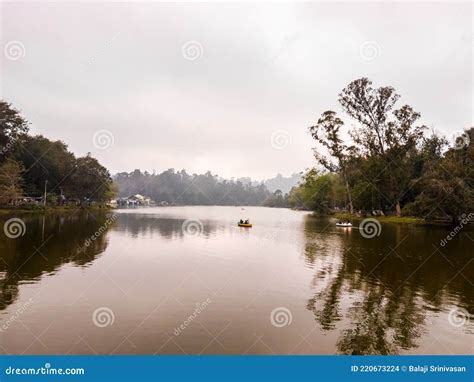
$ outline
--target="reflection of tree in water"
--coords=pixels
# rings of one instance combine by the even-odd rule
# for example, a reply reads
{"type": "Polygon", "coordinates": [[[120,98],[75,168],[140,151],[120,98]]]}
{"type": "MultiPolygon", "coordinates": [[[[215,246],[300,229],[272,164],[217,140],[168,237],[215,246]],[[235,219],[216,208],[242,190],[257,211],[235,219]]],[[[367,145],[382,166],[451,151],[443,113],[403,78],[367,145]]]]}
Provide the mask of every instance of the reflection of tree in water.
{"type": "Polygon", "coordinates": [[[428,230],[400,239],[400,227],[386,227],[383,237],[369,240],[362,238],[355,229],[349,234],[345,232],[323,232],[321,224],[310,217],[306,222],[306,235],[307,239],[306,252],[307,261],[316,269],[314,285],[319,291],[307,302],[307,309],[312,311],[322,330],[333,330],[342,325],[341,333],[337,345],[339,352],[345,354],[396,354],[401,351],[417,347],[417,340],[423,332],[427,308],[441,311],[446,304],[455,304],[466,307],[472,311],[473,293],[469,286],[469,281],[458,274],[460,269],[465,269],[464,274],[472,274],[472,266],[466,250],[453,246],[451,252],[458,254],[450,258],[448,263],[440,256],[431,256],[433,249],[425,242],[436,243],[436,233],[428,230]],[[389,244],[393,248],[398,242],[400,246],[396,252],[390,251],[389,244]],[[457,301],[451,301],[454,295],[457,301]]]}
{"type": "Polygon", "coordinates": [[[318,322],[320,322],[322,329],[327,330],[335,329],[335,322],[339,321],[342,317],[340,312],[339,301],[344,278],[344,274],[340,269],[334,278],[332,283],[323,291],[318,293],[308,301],[307,308],[313,311],[318,322]],[[323,301],[323,306],[318,310],[317,305],[319,301],[323,301]]]}
{"type": "Polygon", "coordinates": [[[425,321],[420,304],[416,302],[414,294],[405,289],[405,296],[398,296],[390,295],[382,286],[375,286],[368,289],[362,303],[356,303],[348,309],[353,327],[349,329],[343,330],[338,346],[339,351],[345,354],[397,354],[399,348],[408,349],[416,346],[416,340],[420,335],[421,327],[425,321]]]}
{"type": "Polygon", "coordinates": [[[362,303],[357,303],[349,309],[353,325],[352,328],[344,330],[338,344],[339,351],[345,354],[390,354],[395,353],[395,346],[389,337],[391,332],[384,307],[384,298],[380,291],[371,290],[362,303]]]}
{"type": "Polygon", "coordinates": [[[339,267],[340,263],[338,255],[341,250],[341,242],[338,236],[327,232],[328,224],[318,225],[319,221],[312,219],[307,219],[305,230],[306,234],[305,255],[308,263],[317,270],[313,279],[313,285],[325,284],[326,288],[319,292],[312,298],[308,300],[307,309],[311,310],[315,313],[316,320],[320,323],[323,330],[331,330],[335,328],[335,323],[341,320],[342,316],[339,305],[341,290],[344,280],[344,272],[343,268],[339,267]],[[330,284],[327,284],[328,280],[332,280],[330,284]],[[319,232],[319,234],[314,235],[314,232],[319,232]]]}
{"type": "MultiPolygon", "coordinates": [[[[26,231],[24,236],[12,240],[1,235],[0,244],[0,310],[4,309],[10,304],[14,302],[18,294],[18,284],[26,282],[33,282],[41,277],[45,273],[56,272],[59,267],[66,263],[73,263],[79,266],[87,266],[101,253],[107,248],[106,231],[110,225],[109,215],[103,212],[91,213],[83,211],[69,214],[50,214],[43,216],[34,215],[22,217],[26,225],[26,231]],[[88,240],[97,232],[103,232],[94,240],[88,240]]],[[[0,220],[0,227],[5,223],[6,218],[0,220]]]]}

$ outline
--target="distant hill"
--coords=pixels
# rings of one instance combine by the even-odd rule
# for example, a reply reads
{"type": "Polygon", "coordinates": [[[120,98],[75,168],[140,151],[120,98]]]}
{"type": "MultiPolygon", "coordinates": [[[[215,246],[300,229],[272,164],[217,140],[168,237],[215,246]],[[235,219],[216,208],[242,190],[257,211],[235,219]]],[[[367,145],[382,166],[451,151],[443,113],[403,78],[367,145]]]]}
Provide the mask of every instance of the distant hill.
{"type": "Polygon", "coordinates": [[[185,170],[177,171],[170,169],[159,174],[152,174],[136,170],[129,173],[125,172],[119,173],[114,176],[114,180],[118,187],[119,197],[127,197],[138,194],[148,197],[157,203],[164,203],[182,205],[260,205],[269,203],[273,206],[280,206],[281,203],[277,203],[270,198],[277,189],[282,192],[281,198],[288,193],[298,182],[301,178],[300,174],[294,174],[288,178],[279,174],[275,177],[262,182],[255,181],[247,177],[227,180],[209,172],[202,174],[188,174],[185,170]]]}
{"type": "Polygon", "coordinates": [[[273,178],[266,180],[264,183],[268,190],[272,193],[279,189],[284,194],[288,193],[301,179],[301,175],[298,173],[294,173],[289,177],[285,177],[280,174],[273,178]]]}
{"type": "Polygon", "coordinates": [[[263,183],[255,184],[232,180],[225,180],[209,172],[202,174],[188,174],[185,170],[177,171],[170,169],[159,174],[152,174],[138,170],[129,173],[123,172],[115,175],[114,180],[118,186],[119,196],[126,197],[137,194],[143,195],[150,198],[158,204],[163,203],[174,205],[261,205],[271,195],[263,183]]]}

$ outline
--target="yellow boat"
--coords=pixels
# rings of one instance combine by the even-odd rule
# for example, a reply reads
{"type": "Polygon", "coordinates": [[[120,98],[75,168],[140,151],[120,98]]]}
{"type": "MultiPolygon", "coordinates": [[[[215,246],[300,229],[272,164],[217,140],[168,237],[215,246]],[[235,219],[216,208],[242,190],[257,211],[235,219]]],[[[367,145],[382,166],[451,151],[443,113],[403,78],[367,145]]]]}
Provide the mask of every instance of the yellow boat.
{"type": "Polygon", "coordinates": [[[238,223],[238,226],[241,227],[251,228],[252,226],[252,224],[238,223]]]}

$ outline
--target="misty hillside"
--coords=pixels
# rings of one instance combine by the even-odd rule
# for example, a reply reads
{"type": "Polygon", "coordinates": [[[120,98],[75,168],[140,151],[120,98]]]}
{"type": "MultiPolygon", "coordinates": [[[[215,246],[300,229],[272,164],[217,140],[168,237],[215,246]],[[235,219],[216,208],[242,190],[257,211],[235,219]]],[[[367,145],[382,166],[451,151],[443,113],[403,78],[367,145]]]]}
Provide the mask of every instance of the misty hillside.
{"type": "Polygon", "coordinates": [[[129,173],[123,172],[115,175],[114,180],[118,187],[119,196],[124,197],[139,194],[149,197],[157,203],[166,203],[172,205],[261,205],[271,195],[263,183],[257,184],[222,179],[208,172],[204,174],[188,174],[185,170],[177,171],[170,169],[158,174],[152,174],[138,170],[129,173]]]}
{"type": "Polygon", "coordinates": [[[289,177],[285,177],[280,174],[273,178],[266,180],[264,183],[268,190],[273,193],[277,190],[281,190],[283,194],[289,193],[292,188],[298,184],[301,179],[301,175],[298,173],[294,173],[289,177]]]}

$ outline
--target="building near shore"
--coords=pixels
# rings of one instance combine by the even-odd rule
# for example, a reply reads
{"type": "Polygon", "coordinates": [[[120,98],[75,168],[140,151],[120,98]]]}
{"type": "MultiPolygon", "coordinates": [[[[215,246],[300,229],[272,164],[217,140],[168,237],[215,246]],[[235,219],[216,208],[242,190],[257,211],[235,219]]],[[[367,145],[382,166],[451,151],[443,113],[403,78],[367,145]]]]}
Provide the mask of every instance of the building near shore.
{"type": "Polygon", "coordinates": [[[151,199],[140,194],[136,194],[128,197],[118,198],[115,203],[119,206],[150,206],[152,203],[151,199]]]}

